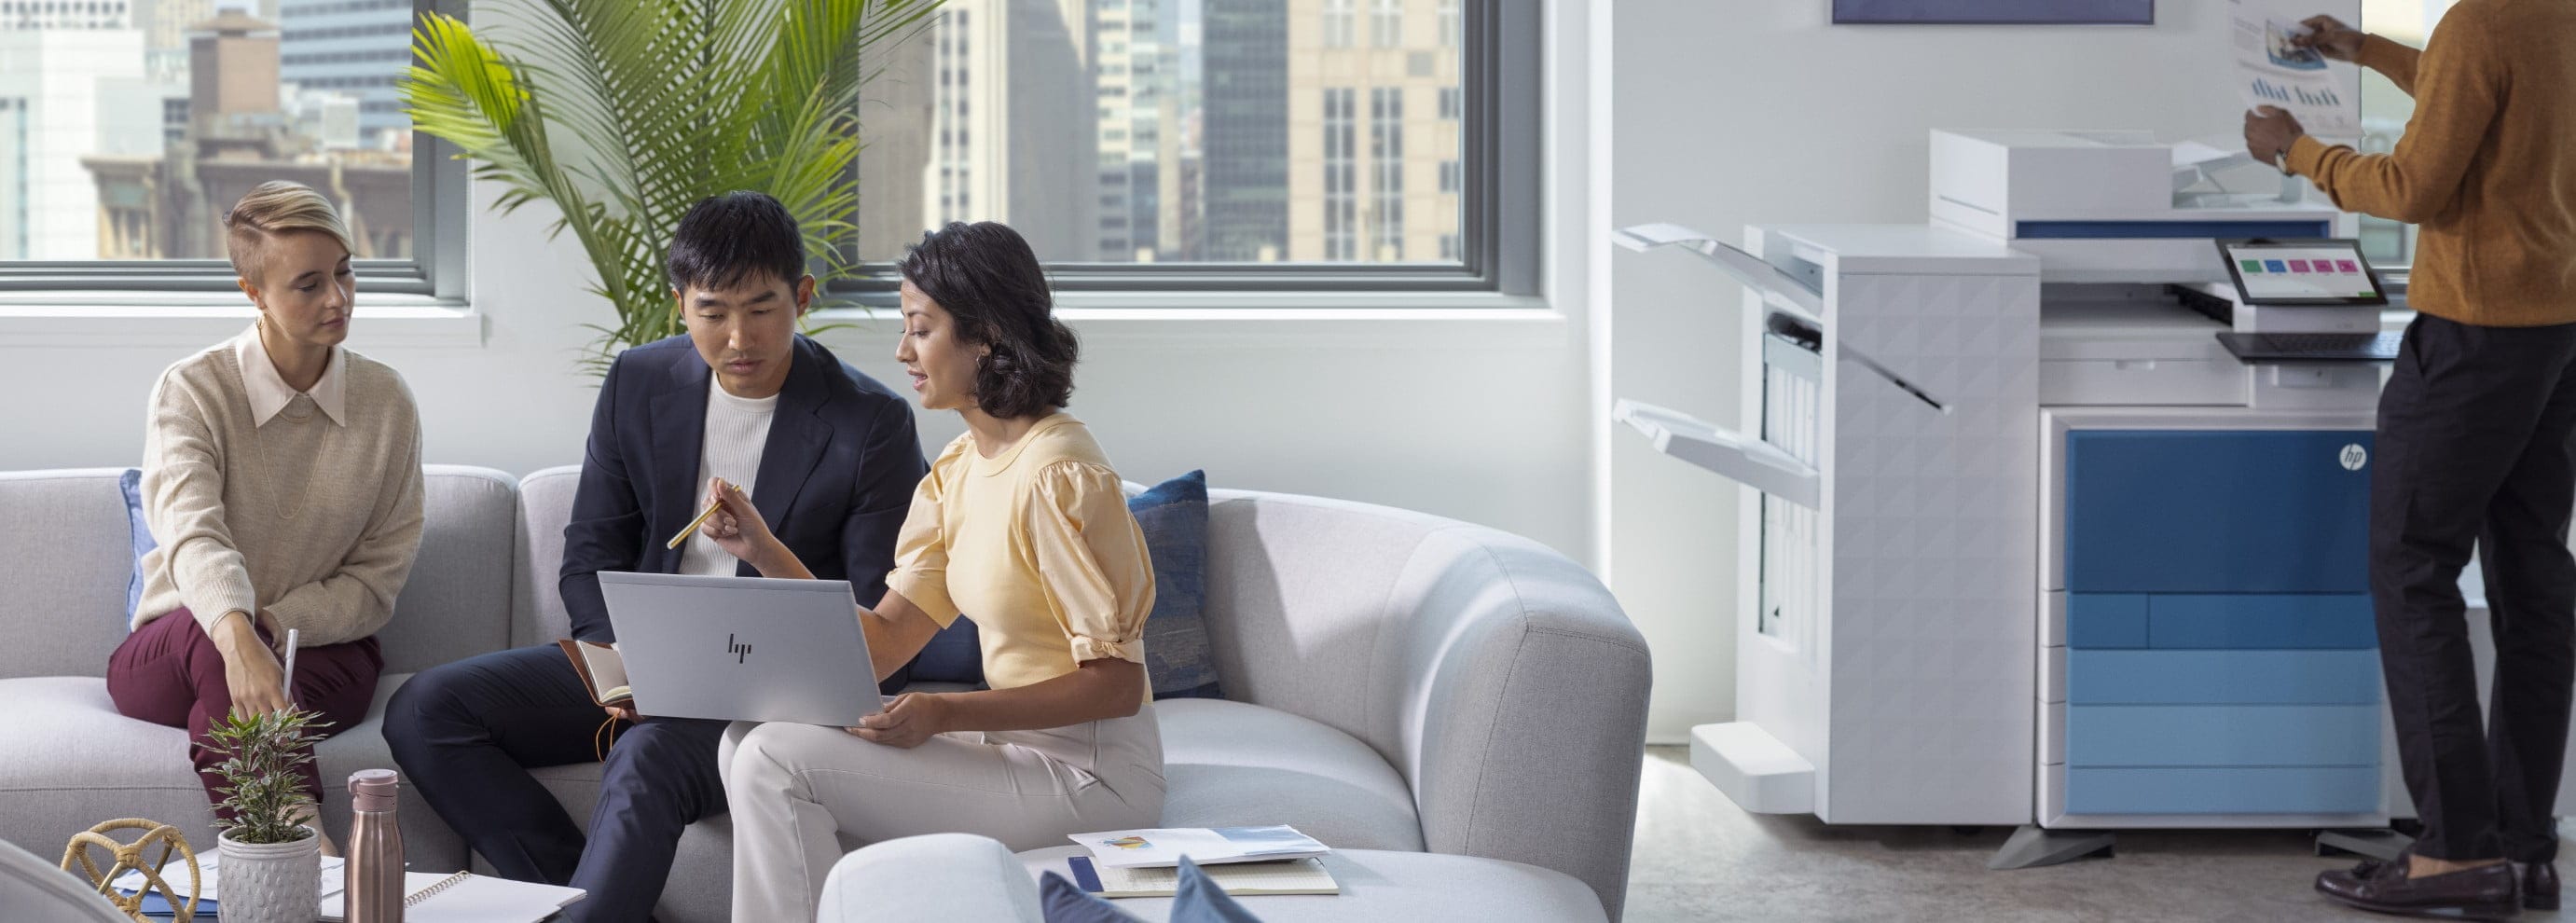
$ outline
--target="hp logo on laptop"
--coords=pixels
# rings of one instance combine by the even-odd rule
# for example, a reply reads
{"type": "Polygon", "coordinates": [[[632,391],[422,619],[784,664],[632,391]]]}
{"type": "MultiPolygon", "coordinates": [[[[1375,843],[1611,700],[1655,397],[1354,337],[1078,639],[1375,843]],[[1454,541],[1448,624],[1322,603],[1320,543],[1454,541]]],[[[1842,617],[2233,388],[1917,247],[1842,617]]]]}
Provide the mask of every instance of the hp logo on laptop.
{"type": "Polygon", "coordinates": [[[729,633],[727,652],[736,656],[738,664],[745,663],[749,652],[753,647],[749,644],[736,642],[734,634],[729,633]]]}
{"type": "Polygon", "coordinates": [[[2357,444],[2348,444],[2340,450],[2338,459],[2342,467],[2348,471],[2360,471],[2368,462],[2368,453],[2363,447],[2357,444]]]}

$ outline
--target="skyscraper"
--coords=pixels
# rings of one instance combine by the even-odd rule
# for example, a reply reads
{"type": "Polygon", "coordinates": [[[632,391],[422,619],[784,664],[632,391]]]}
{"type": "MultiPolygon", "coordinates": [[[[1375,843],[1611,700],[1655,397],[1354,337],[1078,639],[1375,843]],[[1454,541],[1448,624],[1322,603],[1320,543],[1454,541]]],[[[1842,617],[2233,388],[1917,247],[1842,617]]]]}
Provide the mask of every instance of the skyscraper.
{"type": "Polygon", "coordinates": [[[1463,11],[1459,0],[1290,0],[1286,85],[1286,249],[1288,260],[1390,262],[1462,259],[1463,11]]]}
{"type": "Polygon", "coordinates": [[[1289,9],[1313,5],[1265,0],[1205,0],[1202,8],[1203,86],[1202,132],[1205,259],[1220,261],[1273,261],[1289,257],[1289,9]]]}
{"type": "Polygon", "coordinates": [[[280,31],[280,78],[313,98],[287,101],[299,109],[329,109],[335,96],[357,100],[357,144],[376,148],[389,143],[383,133],[410,130],[398,92],[398,78],[410,60],[413,0],[267,0],[275,4],[280,31]]]}
{"type": "Polygon", "coordinates": [[[133,26],[130,7],[124,0],[72,3],[49,0],[0,0],[0,95],[0,260],[84,260],[98,257],[102,240],[98,192],[80,159],[106,149],[158,145],[160,101],[145,79],[143,34],[133,26]],[[146,117],[138,122],[108,116],[140,109],[146,117]],[[127,137],[138,123],[148,138],[127,137]]]}
{"type": "Polygon", "coordinates": [[[995,220],[1010,224],[1024,236],[1043,260],[1085,260],[1097,252],[1095,236],[1095,86],[1086,57],[1090,19],[1087,0],[960,0],[941,7],[936,24],[919,39],[929,41],[935,100],[927,133],[929,156],[921,186],[926,228],[954,221],[995,220]]]}

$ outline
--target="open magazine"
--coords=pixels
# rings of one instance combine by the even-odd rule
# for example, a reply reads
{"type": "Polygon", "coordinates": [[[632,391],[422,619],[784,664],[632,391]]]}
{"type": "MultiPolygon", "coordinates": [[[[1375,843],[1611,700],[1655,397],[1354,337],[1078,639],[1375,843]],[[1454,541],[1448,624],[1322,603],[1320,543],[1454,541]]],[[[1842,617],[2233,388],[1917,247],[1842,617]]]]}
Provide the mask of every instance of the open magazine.
{"type": "Polygon", "coordinates": [[[1184,855],[1200,865],[1288,860],[1323,856],[1331,851],[1325,845],[1285,825],[1249,827],[1135,829],[1071,835],[1070,839],[1089,850],[1096,865],[1114,869],[1176,866],[1184,855]]]}

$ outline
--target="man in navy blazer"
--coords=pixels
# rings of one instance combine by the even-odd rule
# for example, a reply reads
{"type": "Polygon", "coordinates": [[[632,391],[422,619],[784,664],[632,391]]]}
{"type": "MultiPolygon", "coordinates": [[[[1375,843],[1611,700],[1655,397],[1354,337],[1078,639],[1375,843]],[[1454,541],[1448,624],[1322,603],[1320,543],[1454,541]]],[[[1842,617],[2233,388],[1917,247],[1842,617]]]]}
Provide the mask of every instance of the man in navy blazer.
{"type": "MultiPolygon", "coordinates": [[[[795,220],[776,200],[756,193],[735,193],[702,201],[683,218],[669,255],[670,275],[689,334],[631,348],[617,356],[600,388],[564,550],[559,587],[576,639],[605,643],[615,639],[596,576],[602,571],[758,575],[697,532],[676,551],[665,546],[707,504],[711,477],[742,485],[781,539],[823,579],[849,579],[859,600],[882,597],[897,534],[925,468],[909,402],[794,330],[814,294],[795,220]]],[[[385,709],[384,734],[410,782],[449,825],[504,877],[584,888],[588,896],[565,910],[571,920],[644,921],[663,890],[681,833],[691,822],[727,811],[716,756],[726,721],[642,717],[596,704],[559,648],[551,644],[488,654],[422,671],[399,689],[385,709]],[[587,839],[529,769],[594,761],[605,762],[587,839]]],[[[904,685],[909,666],[883,684],[889,693],[904,685]]]]}

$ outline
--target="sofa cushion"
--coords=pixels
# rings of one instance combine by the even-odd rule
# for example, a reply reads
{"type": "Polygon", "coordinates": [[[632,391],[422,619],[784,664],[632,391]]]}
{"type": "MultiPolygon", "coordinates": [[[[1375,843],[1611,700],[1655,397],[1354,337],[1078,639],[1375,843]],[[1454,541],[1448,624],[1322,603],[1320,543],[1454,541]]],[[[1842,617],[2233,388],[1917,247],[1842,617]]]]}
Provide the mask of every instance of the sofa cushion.
{"type": "Polygon", "coordinates": [[[1354,737],[1309,719],[1252,704],[1214,699],[1172,699],[1155,704],[1164,749],[1166,788],[1163,827],[1201,827],[1288,824],[1336,849],[1422,850],[1425,846],[1412,793],[1388,762],[1354,737]]]}
{"type": "MultiPolygon", "coordinates": [[[[1549,923],[1583,923],[1607,920],[1604,910],[1591,888],[1565,873],[1519,863],[1456,855],[1395,851],[1337,849],[1322,860],[1342,891],[1334,896],[1296,895],[1246,896],[1236,900],[1265,923],[1449,920],[1549,923]]],[[[1082,852],[1081,846],[1067,846],[1018,853],[1031,877],[1066,870],[1068,857],[1082,852]]],[[[1179,919],[1173,898],[1127,898],[1116,901],[1118,909],[1147,921],[1162,923],[1179,919]]],[[[855,888],[870,882],[852,882],[855,888]]]]}
{"type": "Polygon", "coordinates": [[[512,574],[518,502],[515,480],[501,471],[463,466],[429,465],[424,467],[424,528],[420,548],[389,623],[379,634],[388,673],[408,673],[506,647],[511,636],[512,574]]]}
{"type": "Polygon", "coordinates": [[[118,485],[119,468],[0,472],[0,506],[14,524],[43,524],[41,528],[0,529],[0,620],[8,630],[8,643],[0,645],[0,677],[67,676],[104,677],[109,652],[129,634],[124,620],[126,579],[132,570],[131,534],[118,485]]]}
{"type": "Polygon", "coordinates": [[[141,558],[157,546],[142,510],[139,482],[141,470],[129,468],[121,473],[118,482],[124,505],[131,549],[134,559],[127,573],[127,597],[124,612],[126,623],[130,625],[144,587],[141,558]]]}
{"type": "Polygon", "coordinates": [[[1157,593],[1144,633],[1144,646],[1154,699],[1222,697],[1204,615],[1205,575],[1208,505],[1204,472],[1194,470],[1130,497],[1127,503],[1147,542],[1157,593]]]}
{"type": "MultiPolygon", "coordinates": [[[[38,853],[58,856],[72,834],[110,818],[141,817],[177,826],[193,847],[210,848],[214,834],[207,798],[187,758],[186,730],[124,717],[116,712],[102,679],[87,677],[0,678],[0,699],[11,706],[0,711],[0,750],[0,837],[38,853]]],[[[385,701],[409,674],[389,674],[380,679],[367,721],[322,742],[315,750],[324,788],[324,823],[329,830],[345,831],[350,819],[345,780],[358,769],[395,767],[382,735],[380,719],[385,701]]],[[[409,861],[418,870],[461,869],[465,854],[460,841],[406,785],[397,809],[409,861]]]]}

